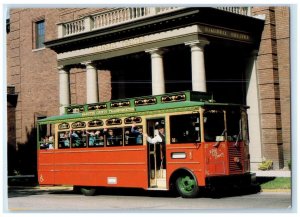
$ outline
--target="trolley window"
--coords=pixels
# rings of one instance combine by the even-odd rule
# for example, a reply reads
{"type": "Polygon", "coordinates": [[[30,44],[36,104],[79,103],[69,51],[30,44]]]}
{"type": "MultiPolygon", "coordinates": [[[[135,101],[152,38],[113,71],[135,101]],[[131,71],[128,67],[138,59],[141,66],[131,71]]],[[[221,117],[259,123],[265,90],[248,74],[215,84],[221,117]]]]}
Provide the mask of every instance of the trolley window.
{"type": "Polygon", "coordinates": [[[61,149],[66,148],[70,148],[70,131],[61,131],[63,132],[58,132],[58,148],[61,149]]]}
{"type": "MultiPolygon", "coordinates": [[[[217,138],[223,137],[225,138],[226,129],[225,125],[224,116],[224,112],[223,110],[213,109],[209,109],[205,111],[203,116],[204,126],[204,138],[206,142],[215,141],[220,140],[217,138]]],[[[226,139],[221,139],[224,140],[226,139]]]]}
{"type": "Polygon", "coordinates": [[[42,149],[54,149],[54,125],[50,124],[46,124],[48,125],[39,125],[39,139],[38,137],[39,143],[39,148],[42,149]]]}
{"type": "Polygon", "coordinates": [[[87,143],[86,140],[86,136],[87,138],[85,130],[71,130],[70,135],[71,147],[73,148],[77,148],[86,147],[87,143]]]}
{"type": "Polygon", "coordinates": [[[123,128],[107,128],[109,129],[104,129],[104,133],[106,140],[106,146],[122,146],[123,144],[123,128]]]}
{"type": "Polygon", "coordinates": [[[187,114],[170,116],[170,125],[171,143],[184,143],[199,142],[200,140],[199,132],[200,132],[199,116],[198,112],[197,114],[187,114]]]}
{"type": "Polygon", "coordinates": [[[140,125],[136,126],[128,127],[125,127],[124,132],[124,137],[125,145],[142,145],[143,143],[143,127],[140,125]]]}
{"type": "Polygon", "coordinates": [[[104,147],[104,130],[102,129],[94,129],[92,130],[88,130],[86,131],[87,137],[88,148],[89,147],[104,147]]]}

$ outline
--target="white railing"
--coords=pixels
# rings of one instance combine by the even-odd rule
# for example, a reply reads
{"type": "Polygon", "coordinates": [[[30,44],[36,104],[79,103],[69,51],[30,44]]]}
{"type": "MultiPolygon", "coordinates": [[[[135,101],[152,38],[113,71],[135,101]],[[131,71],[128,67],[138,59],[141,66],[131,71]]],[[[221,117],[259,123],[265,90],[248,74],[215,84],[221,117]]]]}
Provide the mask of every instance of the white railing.
{"type": "Polygon", "coordinates": [[[135,19],[151,15],[151,8],[146,8],[140,7],[142,8],[122,8],[102,13],[97,14],[92,16],[93,22],[94,20],[94,25],[93,29],[97,29],[112,25],[121,23],[135,19]]]}
{"type": "Polygon", "coordinates": [[[65,34],[68,35],[76,34],[78,32],[84,32],[85,28],[84,21],[84,19],[80,19],[82,20],[78,20],[68,23],[65,24],[66,31],[65,34]]]}
{"type": "MultiPolygon", "coordinates": [[[[151,16],[154,16],[159,14],[166,13],[177,10],[184,9],[179,7],[165,7],[161,8],[141,7],[135,8],[114,8],[110,10],[107,10],[103,12],[83,17],[82,18],[62,23],[58,23],[58,38],[61,38],[86,32],[93,30],[109,27],[111,26],[133,21],[151,16]]],[[[244,15],[250,15],[250,7],[217,7],[217,9],[224,10],[229,12],[236,13],[244,15]]]]}
{"type": "Polygon", "coordinates": [[[215,7],[218,9],[233,13],[239,14],[247,16],[250,16],[251,14],[251,7],[215,7]]]}
{"type": "Polygon", "coordinates": [[[78,34],[86,32],[93,30],[104,28],[115,25],[133,21],[139,19],[160,14],[165,13],[176,10],[182,9],[183,8],[175,7],[154,8],[144,7],[140,7],[138,8],[117,8],[109,10],[99,13],[88,16],[78,19],[63,23],[58,23],[58,38],[60,38],[78,34]]]}

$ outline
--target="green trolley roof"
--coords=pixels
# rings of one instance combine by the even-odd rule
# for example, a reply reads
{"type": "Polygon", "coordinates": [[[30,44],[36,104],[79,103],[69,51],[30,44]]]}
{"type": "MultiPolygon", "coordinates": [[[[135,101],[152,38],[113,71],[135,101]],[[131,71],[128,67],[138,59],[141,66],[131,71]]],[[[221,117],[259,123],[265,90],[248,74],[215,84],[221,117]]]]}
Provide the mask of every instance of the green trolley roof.
{"type": "Polygon", "coordinates": [[[183,91],[181,92],[177,92],[160,95],[150,96],[146,96],[131,98],[116,100],[105,102],[89,104],[79,105],[72,105],[65,108],[65,114],[58,116],[54,116],[39,120],[38,123],[41,124],[58,123],[56,122],[66,121],[91,120],[97,118],[107,118],[127,116],[147,115],[165,113],[177,111],[195,110],[204,105],[232,105],[234,104],[214,103],[212,99],[212,94],[203,92],[187,91],[183,91]]]}

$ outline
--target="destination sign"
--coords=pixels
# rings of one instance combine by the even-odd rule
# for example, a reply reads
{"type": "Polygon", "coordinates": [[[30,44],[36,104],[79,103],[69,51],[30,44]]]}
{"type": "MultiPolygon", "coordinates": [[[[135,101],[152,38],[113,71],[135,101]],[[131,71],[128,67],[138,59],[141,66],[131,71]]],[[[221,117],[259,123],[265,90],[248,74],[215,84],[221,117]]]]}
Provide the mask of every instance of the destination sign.
{"type": "Polygon", "coordinates": [[[85,112],[82,113],[82,117],[92,116],[99,115],[114,114],[119,113],[134,112],[135,110],[135,108],[131,108],[132,107],[128,108],[119,108],[113,109],[101,110],[97,110],[85,112]]]}

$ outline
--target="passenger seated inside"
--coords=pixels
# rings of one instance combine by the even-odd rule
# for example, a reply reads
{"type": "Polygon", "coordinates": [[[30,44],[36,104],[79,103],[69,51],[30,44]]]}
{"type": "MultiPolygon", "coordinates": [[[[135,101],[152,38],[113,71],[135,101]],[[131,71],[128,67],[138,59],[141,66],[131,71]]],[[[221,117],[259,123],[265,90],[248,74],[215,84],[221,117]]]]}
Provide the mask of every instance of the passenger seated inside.
{"type": "Polygon", "coordinates": [[[82,132],[80,131],[73,131],[71,130],[70,134],[72,145],[72,147],[82,147],[83,145],[82,136],[82,132]]]}
{"type": "Polygon", "coordinates": [[[135,139],[135,144],[142,144],[143,142],[143,131],[142,126],[137,126],[134,124],[133,123],[131,130],[131,132],[135,139]]]}
{"type": "Polygon", "coordinates": [[[66,131],[63,136],[63,147],[65,148],[69,148],[70,146],[70,140],[69,133],[66,131]]]}
{"type": "Polygon", "coordinates": [[[120,133],[122,129],[121,128],[118,132],[118,129],[104,129],[104,132],[106,136],[106,145],[109,146],[117,146],[122,145],[122,134],[120,134],[120,133]],[[114,132],[117,131],[117,133],[114,132]]]}
{"type": "Polygon", "coordinates": [[[42,141],[40,145],[40,149],[47,149],[48,147],[48,145],[46,141],[46,137],[41,139],[43,140],[42,141]]]}
{"type": "Polygon", "coordinates": [[[88,146],[91,147],[89,146],[94,146],[95,140],[96,139],[95,132],[93,131],[88,132],[90,131],[86,131],[86,133],[88,136],[88,146]]]}
{"type": "Polygon", "coordinates": [[[97,146],[104,146],[104,137],[100,130],[95,130],[91,131],[86,131],[86,132],[88,136],[88,144],[89,142],[88,146],[90,147],[97,146]]]}
{"type": "Polygon", "coordinates": [[[58,147],[59,149],[64,148],[70,148],[70,139],[69,135],[70,135],[69,131],[65,131],[63,132],[59,132],[58,135],[58,147]]]}
{"type": "Polygon", "coordinates": [[[53,144],[53,135],[50,142],[49,138],[50,138],[49,136],[45,136],[45,138],[42,138],[42,142],[40,146],[40,149],[54,149],[53,144]]]}
{"type": "Polygon", "coordinates": [[[125,140],[125,145],[128,145],[132,143],[132,139],[130,134],[131,134],[129,130],[125,130],[124,136],[125,140]]]}

